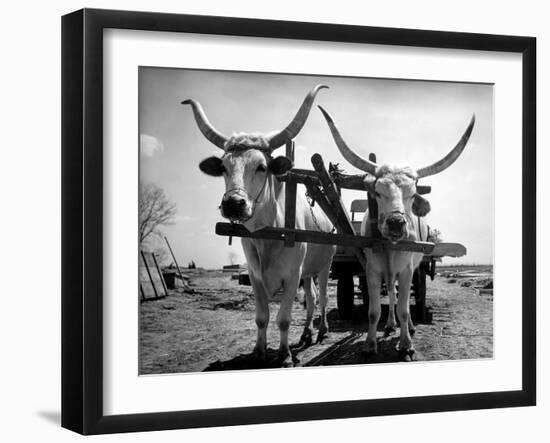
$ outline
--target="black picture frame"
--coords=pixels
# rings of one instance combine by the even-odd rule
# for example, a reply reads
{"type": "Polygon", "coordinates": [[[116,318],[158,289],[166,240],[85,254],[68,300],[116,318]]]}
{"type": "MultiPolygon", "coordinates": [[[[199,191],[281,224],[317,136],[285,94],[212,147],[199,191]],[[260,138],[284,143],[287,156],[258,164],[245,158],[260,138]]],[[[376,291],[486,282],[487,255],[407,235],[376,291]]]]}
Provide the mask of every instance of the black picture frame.
{"type": "Polygon", "coordinates": [[[62,426],[83,434],[93,434],[296,421],[524,406],[536,405],[536,38],[525,37],[416,30],[189,15],[83,9],[62,17],[62,426]],[[509,52],[522,54],[523,83],[522,112],[522,194],[523,250],[521,311],[522,323],[522,389],[515,391],[495,392],[281,405],[105,416],[103,410],[103,301],[102,297],[103,235],[103,150],[102,146],[103,128],[103,30],[108,28],[310,40],[509,52]]]}

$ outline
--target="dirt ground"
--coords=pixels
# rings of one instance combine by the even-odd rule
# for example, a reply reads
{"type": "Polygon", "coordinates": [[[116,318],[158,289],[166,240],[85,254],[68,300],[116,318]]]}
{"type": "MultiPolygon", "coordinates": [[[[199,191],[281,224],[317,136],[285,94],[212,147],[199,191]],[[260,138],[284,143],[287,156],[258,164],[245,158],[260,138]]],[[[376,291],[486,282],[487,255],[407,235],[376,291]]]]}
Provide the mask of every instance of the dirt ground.
{"type": "MultiPolygon", "coordinates": [[[[190,277],[194,295],[178,290],[172,291],[167,298],[140,303],[140,343],[139,374],[151,374],[258,368],[250,358],[256,336],[254,302],[251,287],[240,285],[227,274],[217,271],[198,271],[190,277]]],[[[433,315],[431,324],[418,324],[413,340],[418,361],[491,358],[493,350],[493,295],[470,287],[465,287],[451,278],[439,276],[433,281],[427,280],[427,303],[433,315]]],[[[339,319],[336,307],[336,281],[329,281],[329,336],[320,344],[293,351],[296,365],[336,365],[393,362],[399,361],[395,346],[398,340],[398,333],[384,338],[383,329],[387,308],[387,297],[382,298],[383,312],[379,327],[379,356],[369,357],[361,353],[366,335],[368,316],[358,293],[353,319],[345,321],[339,319]]],[[[277,354],[279,335],[275,322],[279,303],[270,303],[270,323],[268,329],[268,361],[263,367],[277,367],[277,354]]],[[[301,289],[293,307],[293,316],[290,332],[290,343],[298,343],[303,327],[306,312],[299,298],[303,296],[301,289]]],[[[318,322],[314,320],[315,341],[318,322]]]]}

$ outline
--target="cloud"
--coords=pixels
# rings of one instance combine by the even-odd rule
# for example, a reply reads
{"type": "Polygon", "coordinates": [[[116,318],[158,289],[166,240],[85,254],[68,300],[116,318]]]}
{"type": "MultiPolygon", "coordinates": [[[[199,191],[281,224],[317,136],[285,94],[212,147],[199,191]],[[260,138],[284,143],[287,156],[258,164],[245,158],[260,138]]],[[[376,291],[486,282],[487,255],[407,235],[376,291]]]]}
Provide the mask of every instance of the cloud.
{"type": "Polygon", "coordinates": [[[164,146],[162,142],[155,137],[150,135],[144,134],[140,134],[140,154],[145,157],[152,157],[155,153],[164,151],[164,146]]]}

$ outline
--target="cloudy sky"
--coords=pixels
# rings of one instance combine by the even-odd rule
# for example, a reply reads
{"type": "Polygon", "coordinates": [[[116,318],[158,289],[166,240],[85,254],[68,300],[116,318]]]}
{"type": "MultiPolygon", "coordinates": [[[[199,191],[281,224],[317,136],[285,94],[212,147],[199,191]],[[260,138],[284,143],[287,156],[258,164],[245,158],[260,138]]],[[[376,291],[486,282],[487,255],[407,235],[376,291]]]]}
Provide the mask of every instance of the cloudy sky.
{"type": "MultiPolygon", "coordinates": [[[[280,129],[290,122],[306,94],[315,84],[324,83],[331,88],[319,92],[316,102],[329,111],[348,144],[363,157],[375,151],[379,162],[418,168],[436,162],[455,145],[475,112],[476,124],[468,146],[454,165],[439,175],[424,179],[419,183],[432,186],[432,193],[427,196],[432,206],[428,219],[429,225],[440,230],[445,241],[463,243],[469,253],[464,259],[447,259],[446,263],[493,263],[494,150],[493,145],[493,89],[492,85],[416,81],[192,70],[141,67],[139,75],[140,180],[160,185],[179,210],[175,223],[164,228],[181,266],[193,260],[200,266],[209,268],[220,267],[233,259],[243,263],[244,257],[238,238],[229,247],[227,238],[214,235],[215,222],[222,221],[218,208],[224,189],[223,179],[206,176],[197,168],[201,159],[222,152],[205,139],[197,128],[190,107],[179,104],[184,99],[193,98],[201,102],[211,123],[226,136],[234,132],[267,132],[280,129]]],[[[328,162],[338,163],[349,173],[359,172],[343,159],[336,147],[320,111],[314,107],[305,126],[296,139],[296,166],[311,169],[310,157],[317,152],[328,162]]],[[[343,200],[348,208],[353,199],[365,197],[362,192],[344,191],[343,200]]]]}

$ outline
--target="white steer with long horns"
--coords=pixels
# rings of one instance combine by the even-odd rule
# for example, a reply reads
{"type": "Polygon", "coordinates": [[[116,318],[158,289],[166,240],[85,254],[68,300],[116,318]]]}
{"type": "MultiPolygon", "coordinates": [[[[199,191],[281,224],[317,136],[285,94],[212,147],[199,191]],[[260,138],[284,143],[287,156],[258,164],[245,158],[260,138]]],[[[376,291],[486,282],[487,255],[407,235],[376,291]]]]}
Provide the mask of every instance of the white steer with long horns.
{"type": "MultiPolygon", "coordinates": [[[[378,206],[378,218],[374,220],[367,210],[362,221],[361,234],[365,236],[372,236],[377,227],[383,237],[392,242],[398,242],[402,240],[426,241],[428,233],[427,226],[424,216],[430,211],[429,202],[416,193],[416,182],[421,178],[437,174],[452,165],[463,151],[474,127],[475,114],[457,145],[446,156],[434,164],[417,170],[407,167],[380,166],[358,155],[350,149],[340,134],[329,114],[319,106],[328,124],[336,145],[346,160],[354,166],[368,173],[365,180],[365,186],[371,196],[375,195],[378,206]]],[[[381,313],[380,294],[382,278],[386,281],[389,298],[389,311],[386,327],[387,334],[395,329],[396,323],[394,308],[396,301],[395,284],[396,278],[399,285],[399,296],[397,300],[397,313],[400,324],[400,338],[398,347],[401,359],[408,361],[414,359],[414,348],[411,337],[412,323],[409,308],[410,289],[414,271],[422,261],[423,253],[389,250],[375,252],[371,249],[365,249],[366,259],[366,272],[369,295],[369,324],[366,342],[366,353],[377,353],[376,332],[381,313]]]]}
{"type": "MultiPolygon", "coordinates": [[[[191,105],[199,129],[207,139],[223,151],[221,158],[215,156],[203,160],[199,166],[204,173],[214,176],[223,176],[225,180],[225,190],[220,207],[222,216],[233,222],[239,222],[252,231],[265,227],[284,227],[285,185],[276,178],[291,169],[293,163],[284,156],[272,158],[272,152],[294,138],[304,126],[318,91],[328,86],[318,85],[308,93],[294,118],[286,128],[272,135],[241,133],[227,137],[218,132],[208,121],[200,104],[192,99],[181,103],[191,105]]],[[[313,279],[317,276],[320,311],[320,323],[317,341],[321,340],[328,331],[327,314],[327,286],[330,267],[335,250],[333,246],[299,243],[292,247],[285,247],[283,242],[261,239],[241,238],[255,298],[257,335],[253,358],[265,361],[267,348],[266,331],[269,320],[269,300],[281,290],[282,295],[277,321],[280,332],[279,358],[283,366],[294,366],[288,343],[288,332],[291,320],[291,310],[301,277],[304,283],[307,311],[306,322],[301,340],[305,344],[311,343],[311,327],[317,290],[313,279]]],[[[311,207],[303,195],[297,193],[296,210],[296,228],[331,232],[332,226],[326,215],[317,207],[311,207]]]]}

